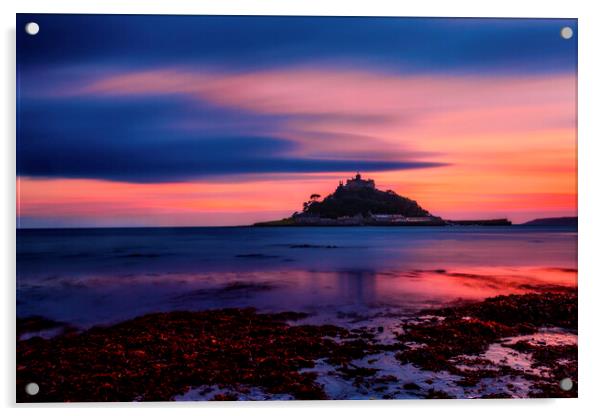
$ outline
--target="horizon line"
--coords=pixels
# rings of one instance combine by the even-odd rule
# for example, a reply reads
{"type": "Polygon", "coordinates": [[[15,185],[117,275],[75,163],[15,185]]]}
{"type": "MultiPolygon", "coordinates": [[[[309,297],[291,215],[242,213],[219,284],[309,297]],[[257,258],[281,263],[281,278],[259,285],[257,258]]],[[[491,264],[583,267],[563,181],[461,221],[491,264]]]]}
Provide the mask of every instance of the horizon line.
{"type": "MultiPolygon", "coordinates": [[[[17,226],[14,230],[65,230],[78,229],[82,230],[91,229],[143,229],[194,228],[239,228],[254,227],[255,222],[251,224],[231,225],[146,225],[104,226],[71,226],[49,227],[21,227],[17,226]]],[[[521,225],[535,220],[544,219],[578,218],[578,216],[561,216],[557,217],[539,217],[519,223],[511,223],[510,226],[521,225]]],[[[461,220],[445,219],[448,221],[467,221],[465,220],[461,220]]],[[[469,221],[490,220],[492,219],[477,219],[469,221]]],[[[362,227],[370,227],[368,224],[362,227]]],[[[320,226],[315,226],[318,228],[325,228],[320,226]]],[[[506,218],[494,218],[497,219],[508,219],[506,218]]],[[[346,226],[337,226],[341,228],[346,226]]],[[[356,226],[348,226],[352,228],[356,226]]]]}

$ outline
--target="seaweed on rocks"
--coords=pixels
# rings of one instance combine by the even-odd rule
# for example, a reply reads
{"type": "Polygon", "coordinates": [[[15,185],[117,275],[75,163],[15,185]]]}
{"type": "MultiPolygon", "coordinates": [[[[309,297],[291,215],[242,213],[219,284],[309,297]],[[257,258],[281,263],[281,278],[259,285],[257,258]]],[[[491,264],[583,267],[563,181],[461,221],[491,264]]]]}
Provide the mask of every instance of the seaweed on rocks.
{"type": "Polygon", "coordinates": [[[557,327],[569,331],[577,331],[577,295],[575,290],[564,293],[546,293],[500,296],[473,303],[424,311],[427,316],[423,319],[410,321],[404,324],[404,332],[397,337],[399,341],[412,347],[397,353],[396,357],[402,363],[411,363],[425,370],[438,372],[445,371],[462,377],[457,384],[464,387],[474,386],[484,379],[512,375],[523,375],[534,381],[535,390],[529,394],[536,397],[577,397],[577,345],[536,345],[523,341],[502,345],[531,355],[534,366],[549,370],[542,375],[525,374],[507,365],[495,365],[491,362],[478,356],[484,353],[492,344],[514,336],[533,334],[543,327],[557,327]],[[574,387],[570,392],[561,391],[558,382],[567,377],[574,381],[574,387]]]}
{"type": "MultiPolygon", "coordinates": [[[[249,396],[244,389],[257,389],[269,397],[286,397],[298,399],[328,399],[321,381],[323,367],[329,369],[328,376],[337,377],[359,391],[377,393],[383,398],[398,397],[388,386],[393,383],[407,394],[428,398],[473,397],[495,398],[510,397],[577,397],[577,347],[574,342],[577,325],[577,295],[574,291],[503,296],[424,311],[401,322],[403,329],[392,343],[379,343],[379,326],[348,329],[333,325],[312,325],[297,321],[307,318],[307,314],[298,312],[260,313],[251,308],[220,309],[197,312],[185,311],[149,314],[110,326],[97,326],[82,332],[72,330],[47,339],[37,336],[17,341],[17,398],[18,402],[111,401],[166,401],[196,389],[212,388],[218,393],[208,398],[215,400],[238,400],[249,396]],[[394,356],[398,362],[436,373],[412,380],[379,367],[383,355],[394,356]],[[528,359],[528,371],[502,360],[497,361],[489,354],[493,344],[504,351],[510,348],[528,359]],[[563,341],[556,344],[541,342],[542,328],[547,328],[563,341]],[[29,382],[38,382],[41,391],[35,396],[26,396],[25,387],[29,382]],[[573,388],[565,392],[558,384],[564,377],[573,380],[573,388]],[[441,377],[456,385],[452,391],[435,381],[441,377]],[[502,381],[493,389],[485,389],[494,378],[502,381]],[[529,384],[527,388],[515,388],[517,381],[529,384]]],[[[53,328],[61,324],[39,317],[17,322],[20,333],[53,328]]],[[[243,284],[234,283],[228,290],[250,289],[243,284]]]]}
{"type": "MultiPolygon", "coordinates": [[[[276,314],[260,314],[251,308],[213,310],[201,312],[174,312],[149,314],[111,326],[99,326],[80,333],[56,337],[51,339],[34,338],[17,342],[17,398],[19,402],[114,401],[167,401],[195,386],[212,385],[228,386],[234,389],[241,384],[260,387],[270,394],[289,394],[298,399],[325,399],[326,395],[313,372],[300,372],[304,368],[312,368],[316,359],[323,357],[336,357],[339,362],[348,362],[361,355],[363,346],[353,339],[348,343],[338,343],[332,338],[346,339],[353,336],[343,328],[332,326],[289,325],[285,321],[302,318],[301,314],[290,313],[276,314]],[[40,392],[35,396],[25,395],[25,384],[36,381],[40,386],[40,392]]],[[[233,396],[225,395],[219,399],[232,400],[233,396]]]]}
{"type": "Polygon", "coordinates": [[[576,397],[578,393],[578,368],[577,364],[578,352],[577,345],[539,345],[525,341],[519,341],[513,344],[505,344],[503,345],[521,352],[525,352],[530,354],[536,367],[546,370],[550,377],[537,378],[535,384],[536,390],[532,392],[531,397],[576,397]],[[560,381],[566,378],[570,379],[572,383],[572,388],[567,391],[560,388],[560,381]]]}
{"type": "Polygon", "coordinates": [[[53,335],[64,334],[75,332],[76,328],[69,324],[62,322],[49,319],[41,316],[34,315],[17,319],[16,323],[17,337],[19,339],[28,337],[37,336],[44,333],[53,333],[53,335]]]}
{"type": "Polygon", "coordinates": [[[471,303],[463,306],[437,309],[429,311],[430,313],[448,318],[459,318],[468,316],[486,321],[495,322],[527,331],[531,327],[554,326],[575,330],[577,326],[577,296],[576,289],[569,290],[564,293],[532,293],[520,295],[511,295],[488,298],[481,302],[471,303]]]}

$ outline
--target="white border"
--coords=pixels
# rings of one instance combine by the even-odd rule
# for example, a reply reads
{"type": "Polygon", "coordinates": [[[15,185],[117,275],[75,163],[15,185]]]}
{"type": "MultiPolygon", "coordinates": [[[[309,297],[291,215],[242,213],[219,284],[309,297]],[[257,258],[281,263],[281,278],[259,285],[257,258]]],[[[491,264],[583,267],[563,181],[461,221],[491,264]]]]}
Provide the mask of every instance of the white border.
{"type": "Polygon", "coordinates": [[[602,61],[600,51],[602,35],[602,20],[594,1],[539,1],[509,0],[493,2],[472,0],[370,1],[337,0],[305,1],[281,0],[192,1],[188,0],[111,0],[82,2],[77,0],[22,0],[7,4],[6,0],[0,3],[3,28],[1,79],[3,96],[0,102],[0,125],[4,132],[1,155],[1,185],[3,199],[1,220],[2,232],[0,255],[2,291],[1,348],[0,403],[12,413],[16,407],[29,414],[61,415],[67,412],[105,414],[107,410],[120,414],[133,412],[157,415],[168,409],[176,409],[187,414],[219,411],[228,414],[239,412],[254,415],[325,413],[340,412],[351,415],[361,415],[373,411],[383,414],[416,413],[424,414],[501,415],[518,412],[557,415],[587,413],[600,406],[597,398],[600,394],[602,370],[599,357],[602,350],[600,331],[601,266],[596,261],[601,248],[599,235],[602,231],[601,163],[602,119],[601,96],[602,61]],[[15,232],[15,12],[82,13],[185,14],[314,15],[488,17],[566,17],[579,19],[579,215],[580,219],[579,246],[579,399],[567,400],[392,401],[362,402],[229,403],[155,404],[14,406],[15,232]]]}

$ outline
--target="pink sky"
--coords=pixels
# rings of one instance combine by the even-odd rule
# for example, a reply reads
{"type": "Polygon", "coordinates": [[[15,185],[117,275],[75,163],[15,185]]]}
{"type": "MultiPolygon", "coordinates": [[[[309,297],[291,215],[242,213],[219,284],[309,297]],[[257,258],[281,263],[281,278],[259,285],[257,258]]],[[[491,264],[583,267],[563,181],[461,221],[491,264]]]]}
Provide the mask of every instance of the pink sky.
{"type": "MultiPolygon", "coordinates": [[[[267,133],[287,138],[296,144],[290,155],[295,157],[430,161],[445,163],[440,167],[362,173],[375,179],[379,189],[389,189],[416,200],[433,214],[453,219],[506,217],[517,223],[538,217],[576,215],[577,175],[576,144],[576,80],[574,75],[524,76],[447,76],[443,75],[405,76],[366,70],[351,71],[328,67],[318,69],[305,67],[237,73],[175,67],[122,73],[77,84],[70,89],[45,92],[52,97],[93,97],[180,96],[195,101],[262,114],[289,116],[288,122],[266,127],[267,133]]],[[[340,180],[355,172],[330,172],[317,174],[271,174],[238,176],[208,177],[191,182],[142,184],[89,179],[51,179],[18,177],[18,215],[24,218],[55,219],[59,225],[233,225],[288,216],[312,193],[329,194],[340,180]]],[[[182,123],[172,125],[173,129],[199,128],[182,123]]]]}

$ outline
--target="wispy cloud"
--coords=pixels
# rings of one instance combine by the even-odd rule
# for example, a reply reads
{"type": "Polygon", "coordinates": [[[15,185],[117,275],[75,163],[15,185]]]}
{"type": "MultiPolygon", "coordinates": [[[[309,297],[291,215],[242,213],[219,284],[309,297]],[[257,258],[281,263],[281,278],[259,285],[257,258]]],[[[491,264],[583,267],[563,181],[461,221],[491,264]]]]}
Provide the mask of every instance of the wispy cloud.
{"type": "Polygon", "coordinates": [[[162,16],[162,31],[157,31],[152,17],[80,17],[35,15],[49,35],[35,40],[18,35],[20,88],[17,174],[21,177],[22,217],[76,220],[128,223],[142,211],[149,221],[164,224],[176,215],[184,223],[204,223],[221,212],[233,223],[240,223],[246,210],[257,220],[296,208],[307,192],[328,193],[337,180],[356,170],[366,171],[384,188],[390,188],[419,200],[430,212],[451,217],[500,215],[519,218],[536,213],[573,213],[576,208],[576,44],[560,39],[558,25],[576,25],[572,20],[387,19],[229,18],[186,19],[162,16]],[[71,39],[79,24],[87,27],[89,35],[71,39]],[[187,189],[175,197],[168,189],[177,185],[187,189]],[[243,183],[255,192],[251,195],[238,186],[243,183]],[[209,183],[223,191],[209,191],[209,183]],[[272,206],[258,204],[258,200],[271,202],[272,206]]]}

